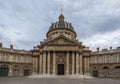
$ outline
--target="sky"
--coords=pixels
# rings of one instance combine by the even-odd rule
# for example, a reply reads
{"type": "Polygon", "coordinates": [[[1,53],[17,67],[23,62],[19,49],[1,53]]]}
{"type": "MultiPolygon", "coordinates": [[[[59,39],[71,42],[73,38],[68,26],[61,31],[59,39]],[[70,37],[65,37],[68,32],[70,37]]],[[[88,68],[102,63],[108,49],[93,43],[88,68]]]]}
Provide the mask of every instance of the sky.
{"type": "Polygon", "coordinates": [[[120,0],[0,0],[0,42],[4,44],[2,45],[5,47],[9,47],[10,44],[14,45],[14,48],[19,49],[32,50],[34,45],[35,46],[40,44],[40,41],[42,41],[46,38],[46,34],[49,29],[51,25],[51,23],[58,21],[58,18],[61,13],[61,9],[63,9],[63,12],[62,12],[65,17],[65,21],[72,23],[73,27],[77,34],[77,39],[85,45],[89,47],[90,49],[94,50],[98,47],[100,47],[100,49],[112,47],[115,48],[120,46],[120,0]]]}

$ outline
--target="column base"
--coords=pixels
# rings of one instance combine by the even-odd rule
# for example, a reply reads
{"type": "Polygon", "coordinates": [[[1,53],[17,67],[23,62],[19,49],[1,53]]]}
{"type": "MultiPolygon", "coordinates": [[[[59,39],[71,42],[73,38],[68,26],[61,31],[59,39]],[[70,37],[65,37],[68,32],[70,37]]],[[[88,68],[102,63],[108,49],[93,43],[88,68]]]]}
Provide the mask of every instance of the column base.
{"type": "Polygon", "coordinates": [[[37,75],[37,73],[35,72],[33,72],[32,75],[37,75]]]}
{"type": "Polygon", "coordinates": [[[84,73],[84,75],[90,75],[90,73],[84,73]]]}
{"type": "Polygon", "coordinates": [[[62,75],[65,76],[70,76],[70,74],[66,73],[68,74],[62,75]]]}
{"type": "Polygon", "coordinates": [[[13,76],[12,71],[9,71],[8,77],[9,76],[13,76]]]}
{"type": "Polygon", "coordinates": [[[43,75],[47,75],[47,73],[43,73],[43,75]]]}
{"type": "Polygon", "coordinates": [[[54,72],[51,74],[56,75],[56,73],[54,72]]]}
{"type": "Polygon", "coordinates": [[[45,74],[48,75],[52,75],[49,73],[45,74]]]}
{"type": "Polygon", "coordinates": [[[9,74],[7,75],[9,76],[13,76],[13,74],[11,73],[9,74]]]}
{"type": "Polygon", "coordinates": [[[23,76],[25,74],[20,74],[20,76],[23,76]]]}
{"type": "Polygon", "coordinates": [[[81,75],[79,73],[75,73],[75,75],[81,75]]]}

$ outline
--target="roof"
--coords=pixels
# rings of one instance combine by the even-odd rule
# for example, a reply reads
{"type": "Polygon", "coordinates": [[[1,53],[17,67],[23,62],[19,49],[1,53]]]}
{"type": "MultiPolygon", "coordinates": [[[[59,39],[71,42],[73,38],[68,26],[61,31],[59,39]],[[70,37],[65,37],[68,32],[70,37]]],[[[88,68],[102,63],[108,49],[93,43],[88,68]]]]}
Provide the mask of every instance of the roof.
{"type": "Polygon", "coordinates": [[[64,29],[70,30],[74,32],[75,32],[73,27],[72,24],[65,21],[64,22],[65,17],[61,14],[59,17],[59,21],[56,22],[51,24],[51,25],[48,31],[49,32],[52,30],[57,29],[61,29],[59,28],[64,29]]]}

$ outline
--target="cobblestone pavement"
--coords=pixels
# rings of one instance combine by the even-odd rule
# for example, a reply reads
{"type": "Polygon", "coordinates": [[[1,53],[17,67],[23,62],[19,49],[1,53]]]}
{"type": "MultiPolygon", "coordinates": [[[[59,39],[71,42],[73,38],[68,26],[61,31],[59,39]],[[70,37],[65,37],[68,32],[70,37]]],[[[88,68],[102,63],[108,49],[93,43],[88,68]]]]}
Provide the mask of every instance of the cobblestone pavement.
{"type": "Polygon", "coordinates": [[[34,78],[20,77],[0,77],[0,84],[120,84],[120,77],[119,79],[115,78],[117,79],[113,78],[115,79],[109,78],[101,78],[87,79],[73,79],[59,78],[34,78]]]}

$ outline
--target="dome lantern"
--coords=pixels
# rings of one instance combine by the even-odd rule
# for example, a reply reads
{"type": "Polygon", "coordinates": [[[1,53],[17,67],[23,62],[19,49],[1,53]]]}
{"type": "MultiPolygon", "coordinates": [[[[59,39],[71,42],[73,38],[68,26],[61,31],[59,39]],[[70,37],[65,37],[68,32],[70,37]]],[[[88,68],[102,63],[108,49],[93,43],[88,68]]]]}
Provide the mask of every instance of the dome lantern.
{"type": "Polygon", "coordinates": [[[64,21],[65,18],[64,15],[61,14],[59,17],[59,21],[64,21]]]}

